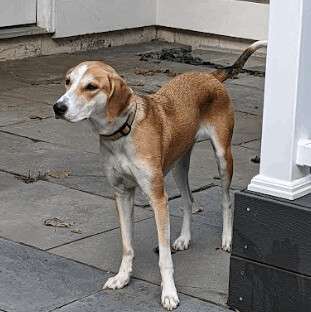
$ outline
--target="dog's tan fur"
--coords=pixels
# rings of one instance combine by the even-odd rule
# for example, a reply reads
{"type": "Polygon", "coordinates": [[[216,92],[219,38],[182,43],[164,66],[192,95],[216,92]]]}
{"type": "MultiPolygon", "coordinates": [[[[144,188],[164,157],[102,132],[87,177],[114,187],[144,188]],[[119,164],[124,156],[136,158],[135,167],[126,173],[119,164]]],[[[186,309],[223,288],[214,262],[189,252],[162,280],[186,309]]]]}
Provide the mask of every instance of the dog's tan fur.
{"type": "Polygon", "coordinates": [[[88,116],[96,132],[100,135],[101,149],[108,179],[116,191],[116,205],[120,221],[123,246],[123,257],[119,272],[116,276],[107,281],[105,288],[121,288],[128,283],[132,270],[132,262],[134,255],[132,245],[134,192],[136,185],[140,186],[147,197],[154,211],[157,227],[159,247],[159,262],[162,278],[162,306],[169,310],[176,308],[179,302],[173,278],[173,265],[170,252],[170,230],[168,200],[164,187],[164,175],[172,169],[176,183],[180,189],[184,205],[184,216],[182,230],[180,236],[172,246],[178,250],[188,249],[190,239],[190,222],[192,209],[195,205],[188,184],[188,174],[191,151],[194,144],[201,136],[209,137],[215,151],[223,192],[222,202],[223,216],[223,225],[222,248],[230,251],[232,219],[229,190],[233,169],[232,155],[230,146],[234,123],[233,106],[222,82],[240,71],[248,57],[266,43],[258,42],[249,47],[232,67],[210,73],[185,73],[173,79],[163,86],[156,94],[148,96],[136,96],[126,83],[111,67],[100,62],[85,62],[70,70],[66,75],[67,85],[67,92],[55,105],[54,109],[59,115],[62,104],[61,117],[70,121],[78,121],[88,116]],[[116,140],[108,140],[109,134],[119,129],[134,111],[135,115],[131,132],[126,136],[120,137],[116,140]]]}

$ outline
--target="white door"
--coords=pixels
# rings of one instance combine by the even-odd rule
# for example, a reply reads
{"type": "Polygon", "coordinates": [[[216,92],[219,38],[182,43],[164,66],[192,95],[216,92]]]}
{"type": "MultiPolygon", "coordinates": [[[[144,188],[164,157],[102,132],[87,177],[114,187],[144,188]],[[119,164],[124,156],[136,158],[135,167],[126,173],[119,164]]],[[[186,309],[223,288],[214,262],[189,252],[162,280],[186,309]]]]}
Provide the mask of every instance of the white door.
{"type": "Polygon", "coordinates": [[[0,27],[15,26],[17,25],[34,24],[36,23],[36,0],[0,0],[0,27]]]}

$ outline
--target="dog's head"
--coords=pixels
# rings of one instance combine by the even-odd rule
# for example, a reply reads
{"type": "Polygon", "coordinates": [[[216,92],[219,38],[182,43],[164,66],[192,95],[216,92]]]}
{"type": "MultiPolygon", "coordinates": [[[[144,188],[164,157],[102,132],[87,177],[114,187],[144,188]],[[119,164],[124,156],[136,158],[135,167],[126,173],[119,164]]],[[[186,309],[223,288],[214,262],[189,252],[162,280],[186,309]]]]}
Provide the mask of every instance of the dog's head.
{"type": "Polygon", "coordinates": [[[90,117],[94,114],[103,118],[108,122],[112,122],[124,112],[125,112],[130,103],[132,92],[131,90],[121,77],[117,74],[113,68],[99,61],[89,61],[81,63],[67,72],[65,79],[66,92],[53,106],[56,118],[61,118],[72,122],[76,122],[90,117]]]}

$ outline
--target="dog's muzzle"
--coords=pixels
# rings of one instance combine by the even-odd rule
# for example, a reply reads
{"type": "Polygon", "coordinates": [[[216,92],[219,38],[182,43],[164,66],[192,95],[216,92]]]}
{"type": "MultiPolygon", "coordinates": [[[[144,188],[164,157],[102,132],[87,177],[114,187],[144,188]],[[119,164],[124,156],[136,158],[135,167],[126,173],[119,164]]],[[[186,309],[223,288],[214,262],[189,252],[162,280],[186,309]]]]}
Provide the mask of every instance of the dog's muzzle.
{"type": "Polygon", "coordinates": [[[67,105],[62,102],[56,102],[53,107],[53,109],[55,113],[55,118],[58,119],[63,118],[63,116],[67,110],[68,109],[67,105]]]}

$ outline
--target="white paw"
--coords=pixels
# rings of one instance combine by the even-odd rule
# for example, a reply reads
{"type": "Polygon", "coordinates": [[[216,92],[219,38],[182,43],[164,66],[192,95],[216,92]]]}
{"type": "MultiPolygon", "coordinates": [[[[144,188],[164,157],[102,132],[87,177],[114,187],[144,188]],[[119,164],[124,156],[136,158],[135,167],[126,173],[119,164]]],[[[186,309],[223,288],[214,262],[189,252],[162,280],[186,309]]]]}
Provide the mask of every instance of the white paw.
{"type": "Polygon", "coordinates": [[[222,250],[225,251],[230,252],[231,250],[231,235],[223,235],[222,240],[222,250]]]}
{"type": "Polygon", "coordinates": [[[184,250],[188,249],[190,242],[190,238],[191,237],[187,238],[180,236],[181,237],[177,238],[175,242],[173,243],[172,248],[175,250],[184,250]]]}
{"type": "Polygon", "coordinates": [[[192,213],[195,214],[195,213],[202,212],[204,210],[202,205],[194,201],[192,204],[192,213]]]}
{"type": "Polygon", "coordinates": [[[178,307],[179,303],[179,301],[178,296],[176,290],[174,293],[170,294],[166,294],[162,293],[162,297],[161,300],[163,308],[167,309],[168,310],[172,310],[178,307]]]}
{"type": "Polygon", "coordinates": [[[122,274],[117,274],[116,276],[109,278],[103,287],[103,289],[120,289],[127,285],[129,283],[130,277],[131,276],[120,275],[122,274]]]}

